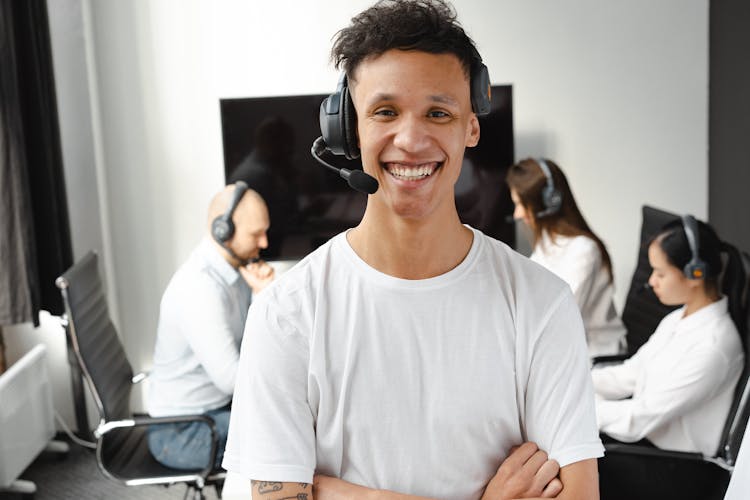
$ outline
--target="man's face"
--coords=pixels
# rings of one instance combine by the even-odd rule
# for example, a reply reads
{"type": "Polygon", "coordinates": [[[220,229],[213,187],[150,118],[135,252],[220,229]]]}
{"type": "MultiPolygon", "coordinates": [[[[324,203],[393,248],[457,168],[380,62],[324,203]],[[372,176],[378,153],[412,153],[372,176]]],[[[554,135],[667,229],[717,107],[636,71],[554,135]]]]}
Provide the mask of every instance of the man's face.
{"type": "Polygon", "coordinates": [[[416,51],[390,50],[379,56],[364,60],[357,68],[351,85],[353,102],[357,111],[358,135],[364,170],[377,179],[380,185],[378,192],[370,197],[369,203],[385,207],[401,217],[419,219],[435,214],[443,214],[455,211],[454,185],[459,175],[465,147],[476,145],[479,139],[479,124],[470,104],[470,85],[458,58],[451,54],[433,54],[416,51]]]}
{"type": "Polygon", "coordinates": [[[269,218],[267,208],[264,202],[254,198],[245,199],[243,198],[233,216],[236,231],[232,238],[227,243],[235,254],[242,260],[248,260],[258,257],[261,249],[267,248],[268,244],[267,231],[269,228],[269,218]]]}

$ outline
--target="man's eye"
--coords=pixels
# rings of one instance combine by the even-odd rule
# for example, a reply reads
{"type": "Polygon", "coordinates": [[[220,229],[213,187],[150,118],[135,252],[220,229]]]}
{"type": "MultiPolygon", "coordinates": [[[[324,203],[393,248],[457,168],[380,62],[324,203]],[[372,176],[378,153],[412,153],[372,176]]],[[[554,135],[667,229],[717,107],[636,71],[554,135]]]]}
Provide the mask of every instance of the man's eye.
{"type": "Polygon", "coordinates": [[[450,114],[442,110],[433,110],[428,113],[428,117],[435,118],[445,118],[450,116],[450,114]]]}
{"type": "Polygon", "coordinates": [[[391,109],[379,109],[374,112],[375,115],[391,117],[396,115],[394,111],[391,109]]]}

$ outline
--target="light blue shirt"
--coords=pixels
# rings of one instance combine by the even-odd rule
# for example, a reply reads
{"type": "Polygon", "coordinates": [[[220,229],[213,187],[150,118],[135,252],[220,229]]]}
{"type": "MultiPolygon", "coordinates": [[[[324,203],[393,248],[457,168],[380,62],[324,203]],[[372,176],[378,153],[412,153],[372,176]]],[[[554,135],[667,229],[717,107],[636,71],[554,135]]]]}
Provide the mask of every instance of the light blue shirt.
{"type": "Polygon", "coordinates": [[[239,348],[251,299],[251,290],[238,271],[225,260],[211,240],[205,238],[171,279],[162,297],[153,364],[147,401],[148,412],[153,416],[200,413],[223,406],[231,401],[239,357],[239,348]]]}

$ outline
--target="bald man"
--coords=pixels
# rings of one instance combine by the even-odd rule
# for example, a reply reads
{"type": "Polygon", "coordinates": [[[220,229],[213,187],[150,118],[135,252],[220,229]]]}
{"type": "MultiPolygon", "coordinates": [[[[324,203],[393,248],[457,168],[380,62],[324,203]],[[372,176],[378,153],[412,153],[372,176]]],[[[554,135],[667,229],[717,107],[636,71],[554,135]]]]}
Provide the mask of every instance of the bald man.
{"type": "MultiPolygon", "coordinates": [[[[221,464],[226,440],[230,408],[239,357],[239,350],[248,309],[252,299],[274,279],[274,268],[259,259],[259,251],[268,246],[269,215],[264,200],[242,182],[226,187],[214,196],[209,207],[207,235],[173,276],[162,297],[147,404],[149,415],[154,416],[206,414],[215,420],[219,441],[215,465],[221,464]]],[[[209,462],[211,438],[208,426],[200,423],[151,426],[148,438],[150,451],[157,460],[167,466],[183,469],[204,468],[209,462]]]]}

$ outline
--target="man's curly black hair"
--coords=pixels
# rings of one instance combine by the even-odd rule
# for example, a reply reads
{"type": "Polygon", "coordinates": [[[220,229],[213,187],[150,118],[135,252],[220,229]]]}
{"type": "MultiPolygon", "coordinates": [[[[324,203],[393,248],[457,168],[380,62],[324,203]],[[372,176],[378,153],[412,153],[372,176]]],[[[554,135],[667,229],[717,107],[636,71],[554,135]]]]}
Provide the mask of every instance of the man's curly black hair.
{"type": "Polygon", "coordinates": [[[474,43],[459,24],[454,8],[443,0],[380,0],[376,4],[352,18],[351,25],[339,31],[335,36],[331,54],[331,58],[336,68],[344,70],[349,78],[353,78],[357,67],[365,58],[378,56],[391,49],[412,50],[436,54],[455,54],[461,62],[467,77],[471,76],[481,60],[474,43]]]}

